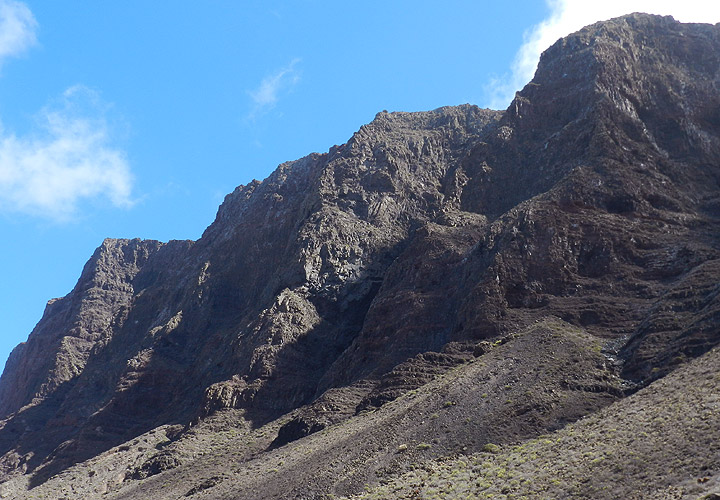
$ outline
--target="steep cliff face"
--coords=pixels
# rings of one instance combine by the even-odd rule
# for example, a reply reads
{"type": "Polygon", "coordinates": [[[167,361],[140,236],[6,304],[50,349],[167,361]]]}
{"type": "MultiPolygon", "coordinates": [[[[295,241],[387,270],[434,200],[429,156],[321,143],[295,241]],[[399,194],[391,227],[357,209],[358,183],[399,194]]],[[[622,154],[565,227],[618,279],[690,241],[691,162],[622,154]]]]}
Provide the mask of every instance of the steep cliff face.
{"type": "Polygon", "coordinates": [[[96,251],[87,264],[74,290],[65,297],[48,302],[44,316],[26,343],[20,345],[12,353],[0,384],[0,414],[7,415],[15,412],[24,406],[36,403],[59,391],[62,385],[71,382],[82,372],[94,346],[109,342],[117,325],[119,312],[130,305],[134,293],[132,281],[140,269],[161,244],[157,242],[135,240],[129,241],[107,240],[96,251]]]}
{"type": "MultiPolygon", "coordinates": [[[[380,113],[345,144],[281,165],[268,179],[241,186],[227,196],[214,221],[197,242],[105,241],[88,263],[74,291],[51,303],[28,340],[14,351],[0,380],[0,462],[7,477],[18,472],[32,473],[35,486],[59,472],[162,425],[200,423],[218,412],[239,410],[246,423],[258,428],[289,412],[295,412],[272,446],[276,447],[387,402],[476,357],[487,359],[489,376],[506,382],[482,389],[501,399],[503,386],[543,382],[551,393],[527,397],[524,407],[491,406],[481,427],[458,428],[455,420],[436,453],[452,451],[465,434],[493,435],[493,425],[514,419],[505,439],[519,439],[555,428],[614,401],[627,390],[647,384],[719,344],[720,299],[720,27],[680,24],[669,18],[635,15],[594,25],[559,41],[544,53],[536,75],[504,113],[466,105],[416,113],[380,113]],[[560,349],[563,367],[547,368],[536,353],[560,349]],[[512,363],[491,352],[504,344],[512,363]],[[539,323],[549,330],[528,330],[539,323]]],[[[144,478],[181,463],[168,452],[128,472],[128,481],[144,478]]],[[[469,409],[488,393],[459,392],[450,404],[469,409]]]]}
{"type": "Polygon", "coordinates": [[[446,177],[445,201],[457,200],[448,214],[463,216],[462,224],[439,217],[410,237],[411,243],[393,264],[365,320],[358,342],[365,342],[355,360],[350,349],[342,356],[343,369],[367,370],[367,357],[386,359],[388,350],[407,356],[414,342],[433,350],[449,340],[472,340],[508,333],[551,313],[623,346],[624,374],[638,381],[667,372],[671,360],[702,353],[719,340],[711,325],[717,321],[718,304],[714,298],[715,263],[718,256],[717,201],[720,120],[710,118],[718,109],[718,27],[681,25],[668,18],[637,16],[591,27],[556,43],[543,56],[535,78],[515,99],[505,114],[446,177]],[[689,303],[705,304],[695,309],[689,303]]]}

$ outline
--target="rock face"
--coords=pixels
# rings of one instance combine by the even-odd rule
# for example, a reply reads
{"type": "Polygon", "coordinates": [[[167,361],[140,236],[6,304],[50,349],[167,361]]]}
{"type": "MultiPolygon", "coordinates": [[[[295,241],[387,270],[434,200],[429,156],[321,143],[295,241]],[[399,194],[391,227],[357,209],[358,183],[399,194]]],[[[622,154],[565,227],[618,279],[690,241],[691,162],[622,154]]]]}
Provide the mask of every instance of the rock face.
{"type": "MultiPolygon", "coordinates": [[[[485,359],[499,370],[482,376],[506,381],[490,388],[492,398],[520,381],[535,391],[522,406],[488,406],[486,426],[466,432],[491,433],[490,423],[515,419],[506,434],[515,440],[555,429],[663,376],[720,342],[720,26],[680,24],[669,18],[637,14],[594,25],[557,42],[543,54],[536,75],[503,113],[466,105],[416,113],[380,113],[345,144],[281,165],[268,179],[241,186],[226,197],[215,219],[198,242],[106,240],[87,264],[73,292],[52,302],[28,340],[13,352],[0,381],[0,462],[5,478],[25,472],[34,487],[70,467],[164,425],[198,426],[218,413],[239,410],[243,421],[257,428],[287,414],[271,449],[368,412],[474,359],[485,359]],[[538,359],[537,352],[559,352],[560,367],[538,359]],[[549,392],[544,397],[532,374],[543,372],[549,392]],[[549,330],[520,335],[539,323],[549,330]],[[510,361],[493,354],[502,346],[510,361]],[[572,391],[572,397],[557,398],[558,391],[572,391]]],[[[182,459],[165,453],[129,472],[126,481],[140,480],[181,464],[182,459]]],[[[486,397],[471,390],[446,405],[473,404],[486,397]]],[[[215,487],[225,479],[214,476],[189,496],[215,487]]],[[[464,432],[448,420],[448,436],[461,441],[464,432]]],[[[352,492],[358,485],[349,481],[338,492],[352,492]]],[[[449,438],[434,448],[452,452],[449,438]]]]}

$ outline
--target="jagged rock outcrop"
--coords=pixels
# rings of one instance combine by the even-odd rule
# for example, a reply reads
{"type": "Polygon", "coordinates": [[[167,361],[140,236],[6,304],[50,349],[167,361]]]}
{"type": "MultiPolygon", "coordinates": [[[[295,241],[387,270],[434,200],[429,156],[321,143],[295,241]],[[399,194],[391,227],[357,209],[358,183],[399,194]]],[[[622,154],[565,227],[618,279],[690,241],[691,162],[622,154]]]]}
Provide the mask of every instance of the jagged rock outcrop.
{"type": "MultiPolygon", "coordinates": [[[[184,426],[186,434],[226,410],[256,429],[268,425],[278,434],[267,441],[269,451],[364,414],[477,359],[489,366],[466,371],[482,375],[483,391],[445,387],[455,398],[432,403],[467,416],[478,410],[483,423],[463,426],[446,411],[433,426],[408,414],[404,418],[421,433],[446,426],[432,453],[477,450],[502,428],[508,439],[524,439],[587,415],[718,345],[720,259],[720,26],[680,24],[669,18],[637,14],[590,26],[557,42],[543,54],[537,73],[504,113],[466,105],[416,113],[380,113],[345,144],[281,165],[268,179],[241,186],[225,198],[214,221],[197,242],[106,241],[89,262],[73,292],[51,303],[29,339],[15,350],[0,381],[0,460],[3,474],[32,473],[31,486],[38,486],[60,472],[167,424],[184,426]],[[536,352],[554,353],[562,367],[545,364],[536,352]],[[538,393],[521,395],[520,382],[538,393]],[[504,365],[497,346],[513,358],[504,365]]],[[[145,479],[192,462],[163,449],[111,484],[145,479]]],[[[333,482],[330,466],[315,487],[337,486],[340,493],[352,492],[366,476],[333,482]]],[[[377,447],[358,454],[359,465],[372,456],[393,465],[401,459],[377,447]]],[[[226,483],[216,474],[189,496],[226,483]]]]}
{"type": "Polygon", "coordinates": [[[86,265],[74,290],[65,297],[52,300],[48,303],[44,316],[27,342],[20,345],[11,353],[0,389],[0,414],[7,415],[56,393],[63,384],[70,382],[82,372],[93,347],[109,341],[122,318],[121,311],[130,305],[134,292],[132,282],[139,270],[162,244],[158,242],[134,240],[108,240],[99,247],[86,265]]]}

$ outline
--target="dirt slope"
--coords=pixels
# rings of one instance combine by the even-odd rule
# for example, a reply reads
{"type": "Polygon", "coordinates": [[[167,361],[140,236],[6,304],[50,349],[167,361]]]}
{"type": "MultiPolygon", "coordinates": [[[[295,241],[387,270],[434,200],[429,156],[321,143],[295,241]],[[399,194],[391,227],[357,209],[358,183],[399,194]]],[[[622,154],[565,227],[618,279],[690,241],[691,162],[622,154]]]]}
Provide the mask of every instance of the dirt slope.
{"type": "MultiPolygon", "coordinates": [[[[0,380],[0,498],[312,498],[355,494],[417,467],[442,468],[434,459],[481,452],[487,444],[550,446],[534,439],[594,414],[601,429],[609,408],[623,408],[625,396],[647,400],[649,414],[666,415],[668,433],[675,424],[660,401],[682,395],[646,396],[680,370],[708,391],[716,388],[686,366],[707,366],[720,338],[720,26],[678,23],[671,18],[636,14],[593,25],[558,41],[543,54],[536,75],[504,113],[465,105],[415,113],[380,113],[344,144],[279,166],[267,179],[240,186],[225,198],[214,221],[198,241],[106,240],[89,261],[72,293],[51,302],[29,339],[14,351],[0,380]]],[[[627,494],[684,487],[676,469],[686,476],[706,459],[670,457],[647,431],[647,458],[662,476],[653,488],[625,455],[617,458],[628,470],[627,494]]],[[[558,467],[551,495],[591,493],[572,489],[583,473],[577,454],[598,452],[590,439],[558,467]]],[[[675,445],[682,449],[685,427],[718,440],[712,429],[684,418],[711,403],[703,399],[678,417],[675,445]]],[[[592,476],[599,489],[624,473],[611,468],[592,476]]],[[[642,412],[628,425],[627,443],[646,438],[629,434],[644,422],[642,412]]],[[[537,494],[527,483],[499,486],[537,494]]]]}

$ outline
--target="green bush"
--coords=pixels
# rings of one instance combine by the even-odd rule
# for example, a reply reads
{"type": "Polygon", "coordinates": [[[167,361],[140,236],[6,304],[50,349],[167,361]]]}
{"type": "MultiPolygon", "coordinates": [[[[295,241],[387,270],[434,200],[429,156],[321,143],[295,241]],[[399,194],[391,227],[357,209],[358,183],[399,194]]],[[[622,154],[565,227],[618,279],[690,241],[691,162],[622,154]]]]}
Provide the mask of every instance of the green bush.
{"type": "Polygon", "coordinates": [[[501,449],[498,445],[492,443],[488,443],[483,446],[482,450],[485,452],[492,453],[498,453],[502,450],[501,449]]]}

